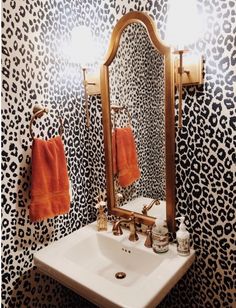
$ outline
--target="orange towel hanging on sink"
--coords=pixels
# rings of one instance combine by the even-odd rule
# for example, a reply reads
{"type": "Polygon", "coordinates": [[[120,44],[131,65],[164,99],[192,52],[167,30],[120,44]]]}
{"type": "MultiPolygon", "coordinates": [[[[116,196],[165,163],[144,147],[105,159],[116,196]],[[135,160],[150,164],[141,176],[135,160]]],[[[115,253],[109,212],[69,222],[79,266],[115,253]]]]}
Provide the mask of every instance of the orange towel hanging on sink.
{"type": "Polygon", "coordinates": [[[58,215],[68,213],[70,206],[69,183],[65,153],[61,137],[58,136],[47,141],[35,138],[33,142],[32,151],[32,168],[31,191],[30,216],[30,220],[33,222],[53,217],[58,215]]]}
{"type": "Polygon", "coordinates": [[[137,155],[135,142],[132,130],[130,126],[123,128],[116,128],[112,134],[112,139],[113,161],[113,171],[114,175],[118,174],[118,181],[121,187],[126,187],[132,184],[140,178],[140,171],[139,169],[137,155]]]}

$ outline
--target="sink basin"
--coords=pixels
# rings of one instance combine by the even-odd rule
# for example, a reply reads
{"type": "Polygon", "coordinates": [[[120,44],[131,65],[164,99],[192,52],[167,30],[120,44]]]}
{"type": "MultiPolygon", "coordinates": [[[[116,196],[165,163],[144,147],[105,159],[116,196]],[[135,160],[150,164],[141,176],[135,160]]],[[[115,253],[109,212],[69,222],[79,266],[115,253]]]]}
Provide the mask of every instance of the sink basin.
{"type": "Polygon", "coordinates": [[[155,307],[185,273],[194,261],[194,251],[191,251],[190,256],[186,257],[177,256],[176,245],[171,244],[168,252],[163,254],[155,254],[151,249],[144,246],[145,237],[140,234],[138,242],[131,242],[128,240],[129,230],[123,229],[124,233],[122,236],[113,236],[110,224],[107,232],[97,232],[95,222],[76,231],[34,254],[34,261],[36,266],[45,273],[100,307],[121,307],[134,308],[155,307]],[[117,272],[120,278],[116,278],[117,272]]]}
{"type": "Polygon", "coordinates": [[[152,273],[155,269],[162,261],[157,259],[154,254],[147,254],[145,251],[128,246],[122,241],[118,241],[111,238],[107,237],[100,233],[95,233],[69,249],[65,255],[68,260],[74,262],[75,266],[78,264],[83,268],[87,268],[94,274],[104,278],[113,283],[125,286],[133,286],[138,284],[145,279],[145,277],[152,273]],[[115,274],[122,271],[126,273],[126,279],[120,279],[117,281],[115,274]],[[83,247],[83,252],[81,252],[81,247],[83,247]],[[145,259],[145,264],[143,264],[145,259]]]}

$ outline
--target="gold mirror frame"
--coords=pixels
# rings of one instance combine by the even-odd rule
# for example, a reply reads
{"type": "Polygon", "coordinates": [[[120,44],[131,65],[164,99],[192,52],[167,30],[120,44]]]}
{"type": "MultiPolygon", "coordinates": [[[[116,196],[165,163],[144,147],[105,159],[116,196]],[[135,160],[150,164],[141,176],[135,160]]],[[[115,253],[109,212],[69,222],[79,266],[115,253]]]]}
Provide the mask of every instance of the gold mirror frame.
{"type": "MultiPolygon", "coordinates": [[[[116,55],[119,45],[121,35],[124,29],[130,24],[135,23],[139,23],[144,26],[153,45],[157,50],[161,54],[164,56],[165,86],[165,127],[166,171],[166,218],[169,231],[172,232],[175,230],[175,166],[174,162],[175,158],[175,151],[174,96],[174,84],[173,63],[173,59],[171,55],[171,49],[163,44],[156,30],[156,26],[150,16],[141,12],[130,12],[122,17],[117,23],[113,30],[108,51],[101,69],[101,90],[102,106],[103,124],[106,168],[107,194],[107,198],[109,213],[119,217],[130,218],[131,212],[116,206],[113,177],[112,155],[111,126],[110,98],[109,87],[109,66],[116,55]]],[[[154,218],[135,213],[138,222],[147,225],[152,225],[154,222],[154,218]]]]}

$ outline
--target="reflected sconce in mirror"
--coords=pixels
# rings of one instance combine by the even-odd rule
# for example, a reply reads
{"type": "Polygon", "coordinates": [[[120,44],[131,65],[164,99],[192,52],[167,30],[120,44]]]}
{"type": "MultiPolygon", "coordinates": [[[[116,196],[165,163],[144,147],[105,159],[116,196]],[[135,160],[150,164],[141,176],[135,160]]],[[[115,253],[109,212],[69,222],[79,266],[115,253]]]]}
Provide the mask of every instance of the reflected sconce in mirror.
{"type": "Polygon", "coordinates": [[[88,95],[95,95],[100,94],[100,80],[99,75],[91,75],[87,74],[87,67],[95,62],[96,57],[95,50],[95,45],[93,39],[92,34],[89,28],[85,26],[80,26],[72,29],[71,35],[70,50],[70,55],[74,62],[80,64],[83,74],[84,96],[85,102],[86,122],[86,126],[90,128],[90,119],[88,103],[88,95]]]}
{"type": "Polygon", "coordinates": [[[174,48],[175,60],[174,58],[175,68],[175,84],[178,88],[179,95],[178,118],[178,127],[182,129],[182,86],[198,85],[203,83],[202,72],[202,56],[192,53],[184,47],[196,42],[200,37],[203,32],[203,27],[204,23],[202,18],[198,12],[196,2],[195,0],[169,0],[169,8],[167,16],[167,21],[165,37],[166,43],[174,48]]]}

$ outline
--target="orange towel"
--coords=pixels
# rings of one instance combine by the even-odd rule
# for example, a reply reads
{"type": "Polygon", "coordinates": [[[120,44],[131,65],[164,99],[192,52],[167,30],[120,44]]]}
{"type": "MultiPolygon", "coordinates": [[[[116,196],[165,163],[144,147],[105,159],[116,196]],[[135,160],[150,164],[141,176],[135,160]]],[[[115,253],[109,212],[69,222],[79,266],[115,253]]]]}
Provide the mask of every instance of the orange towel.
{"type": "Polygon", "coordinates": [[[69,190],[69,184],[66,161],[63,144],[60,135],[47,141],[39,139],[34,139],[32,149],[32,169],[31,192],[30,217],[32,222],[54,217],[55,216],[69,212],[70,203],[69,190]]]}
{"type": "Polygon", "coordinates": [[[118,181],[121,187],[125,187],[129,186],[135,181],[140,178],[140,172],[139,168],[134,137],[132,131],[131,127],[127,127],[123,128],[116,128],[112,135],[113,162],[113,170],[114,174],[118,174],[118,181]]]}

